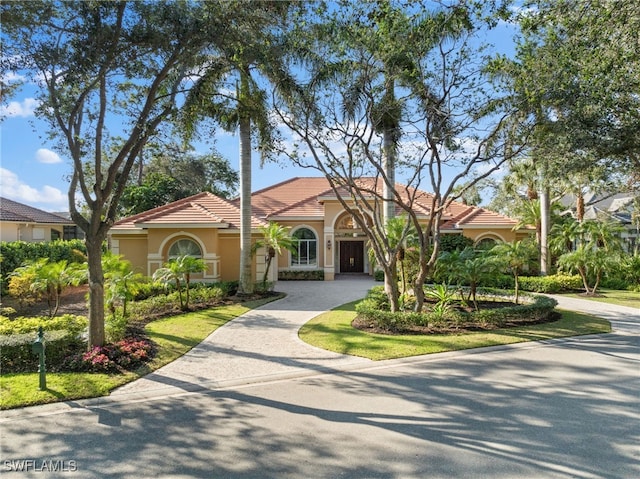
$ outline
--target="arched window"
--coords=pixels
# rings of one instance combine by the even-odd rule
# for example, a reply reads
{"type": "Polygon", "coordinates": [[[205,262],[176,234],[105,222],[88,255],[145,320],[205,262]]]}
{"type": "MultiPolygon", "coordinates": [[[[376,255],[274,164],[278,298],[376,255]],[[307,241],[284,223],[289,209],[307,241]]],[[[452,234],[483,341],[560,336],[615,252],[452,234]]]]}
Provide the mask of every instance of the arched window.
{"type": "Polygon", "coordinates": [[[194,241],[190,239],[180,239],[172,244],[168,252],[168,259],[174,259],[180,256],[186,255],[198,258],[202,258],[202,252],[198,244],[194,241]]]}
{"type": "Polygon", "coordinates": [[[317,238],[315,233],[309,228],[302,227],[296,230],[292,235],[295,241],[295,250],[292,254],[291,262],[292,266],[313,266],[317,265],[317,238]]]}
{"type": "Polygon", "coordinates": [[[476,243],[476,248],[484,250],[488,250],[495,246],[498,242],[498,240],[492,237],[485,237],[476,243]]]}

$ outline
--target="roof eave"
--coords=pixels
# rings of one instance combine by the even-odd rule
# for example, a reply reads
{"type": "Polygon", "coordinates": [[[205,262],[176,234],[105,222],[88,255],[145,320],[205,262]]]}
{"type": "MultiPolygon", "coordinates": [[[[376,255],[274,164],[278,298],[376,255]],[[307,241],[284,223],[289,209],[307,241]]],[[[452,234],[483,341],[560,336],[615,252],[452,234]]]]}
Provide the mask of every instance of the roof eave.
{"type": "Polygon", "coordinates": [[[217,229],[224,229],[229,228],[229,223],[218,222],[204,223],[146,223],[142,222],[134,224],[136,228],[153,229],[172,229],[179,228],[202,229],[208,229],[212,228],[217,229]]]}

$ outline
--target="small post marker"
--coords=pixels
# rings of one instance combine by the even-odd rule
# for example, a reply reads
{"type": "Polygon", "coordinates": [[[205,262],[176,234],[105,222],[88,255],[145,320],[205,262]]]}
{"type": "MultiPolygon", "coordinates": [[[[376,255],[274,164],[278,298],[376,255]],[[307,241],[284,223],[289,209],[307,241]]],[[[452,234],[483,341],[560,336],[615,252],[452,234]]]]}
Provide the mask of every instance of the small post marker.
{"type": "Polygon", "coordinates": [[[46,373],[45,354],[45,350],[44,333],[41,325],[38,330],[38,336],[32,345],[32,352],[39,355],[39,366],[38,370],[39,374],[39,390],[47,390],[46,381],[46,373]]]}

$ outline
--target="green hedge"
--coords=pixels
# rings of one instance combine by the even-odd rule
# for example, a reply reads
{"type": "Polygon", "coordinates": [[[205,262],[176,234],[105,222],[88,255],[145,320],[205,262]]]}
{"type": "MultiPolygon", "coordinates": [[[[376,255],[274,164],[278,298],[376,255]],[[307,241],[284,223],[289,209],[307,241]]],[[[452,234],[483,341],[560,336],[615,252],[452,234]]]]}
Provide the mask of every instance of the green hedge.
{"type": "MultiPolygon", "coordinates": [[[[21,372],[36,372],[38,368],[39,358],[32,350],[32,345],[37,336],[33,334],[18,334],[7,336],[0,336],[0,358],[1,374],[21,372]]],[[[69,355],[83,350],[86,346],[84,342],[77,334],[67,331],[51,331],[44,334],[47,371],[57,371],[69,355]]]]}
{"type": "Polygon", "coordinates": [[[360,301],[356,306],[356,312],[361,316],[372,322],[378,327],[387,330],[396,332],[405,330],[412,325],[417,325],[426,326],[428,321],[427,314],[408,311],[397,312],[393,313],[387,310],[379,309],[377,301],[370,298],[360,301]]]}
{"type": "Polygon", "coordinates": [[[555,299],[539,295],[523,295],[521,299],[529,299],[529,303],[494,309],[488,309],[472,312],[471,317],[473,322],[483,325],[492,325],[498,327],[503,326],[509,322],[515,322],[520,323],[545,321],[549,318],[558,302],[555,299]]]}
{"type": "Polygon", "coordinates": [[[324,280],[324,270],[284,270],[278,272],[278,279],[281,280],[324,280]]]}
{"type": "Polygon", "coordinates": [[[520,277],[519,280],[520,288],[525,291],[540,293],[551,293],[549,294],[573,291],[582,289],[583,286],[581,277],[578,275],[556,274],[555,275],[543,276],[520,277]]]}
{"type": "Polygon", "coordinates": [[[86,248],[84,240],[74,239],[76,240],[59,240],[44,242],[26,242],[22,241],[8,242],[0,242],[0,276],[4,283],[9,274],[29,260],[35,260],[41,258],[49,258],[53,262],[65,260],[70,263],[75,262],[81,263],[86,261],[86,248]]]}

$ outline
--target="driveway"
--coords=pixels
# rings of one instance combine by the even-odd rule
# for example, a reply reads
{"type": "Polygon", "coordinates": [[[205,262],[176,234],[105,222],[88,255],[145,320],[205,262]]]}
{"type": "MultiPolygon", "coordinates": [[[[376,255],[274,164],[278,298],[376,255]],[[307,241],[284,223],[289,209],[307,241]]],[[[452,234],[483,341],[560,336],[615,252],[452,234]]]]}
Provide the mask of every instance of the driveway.
{"type": "MultiPolygon", "coordinates": [[[[616,314],[615,333],[376,362],[328,353],[301,343],[295,334],[299,326],[323,310],[362,295],[372,282],[352,279],[325,283],[280,283],[278,288],[290,293],[286,299],[260,308],[224,326],[182,359],[113,393],[109,398],[72,402],[3,412],[1,420],[0,477],[160,478],[452,478],[640,478],[640,314],[602,306],[601,314],[616,314]]],[[[593,310],[591,301],[580,306],[593,310]]]]}

